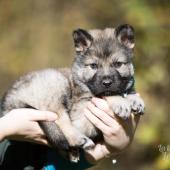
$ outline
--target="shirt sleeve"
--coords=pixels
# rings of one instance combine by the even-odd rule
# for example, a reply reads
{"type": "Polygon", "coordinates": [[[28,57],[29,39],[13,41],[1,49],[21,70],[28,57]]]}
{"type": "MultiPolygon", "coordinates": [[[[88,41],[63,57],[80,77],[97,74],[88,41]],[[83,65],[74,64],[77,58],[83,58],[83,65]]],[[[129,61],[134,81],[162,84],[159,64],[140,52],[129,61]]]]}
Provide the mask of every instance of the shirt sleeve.
{"type": "Polygon", "coordinates": [[[6,151],[10,144],[11,143],[7,140],[3,140],[5,141],[0,142],[0,166],[1,168],[5,155],[6,151]]]}
{"type": "Polygon", "coordinates": [[[23,170],[37,170],[42,169],[43,163],[45,159],[44,154],[45,156],[46,150],[47,150],[45,146],[38,145],[26,142],[19,142],[7,140],[2,141],[4,142],[0,142],[0,170],[23,170]]]}

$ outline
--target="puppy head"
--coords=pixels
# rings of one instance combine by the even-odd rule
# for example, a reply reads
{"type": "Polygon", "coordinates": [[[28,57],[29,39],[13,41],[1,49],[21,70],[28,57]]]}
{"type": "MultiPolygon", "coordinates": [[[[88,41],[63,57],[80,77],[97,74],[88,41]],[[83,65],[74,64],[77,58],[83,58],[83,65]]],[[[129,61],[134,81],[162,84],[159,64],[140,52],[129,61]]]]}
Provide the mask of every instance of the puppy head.
{"type": "Polygon", "coordinates": [[[91,30],[87,31],[82,29],[78,29],[73,32],[73,36],[75,47],[76,55],[72,70],[76,78],[77,79],[87,85],[93,94],[99,96],[104,95],[108,95],[119,94],[127,91],[133,84],[133,79],[134,71],[132,63],[134,45],[134,30],[131,25],[124,24],[126,25],[121,25],[115,28],[107,28],[103,30],[91,30]]]}

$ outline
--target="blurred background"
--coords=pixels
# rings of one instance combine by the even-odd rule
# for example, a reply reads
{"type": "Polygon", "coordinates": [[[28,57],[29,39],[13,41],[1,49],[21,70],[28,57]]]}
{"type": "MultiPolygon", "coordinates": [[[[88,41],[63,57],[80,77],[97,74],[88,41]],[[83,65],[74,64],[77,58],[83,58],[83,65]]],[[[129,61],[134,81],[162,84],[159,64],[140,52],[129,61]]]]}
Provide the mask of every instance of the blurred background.
{"type": "Polygon", "coordinates": [[[136,66],[136,86],[137,90],[145,100],[146,106],[146,113],[142,118],[137,129],[133,143],[129,149],[117,157],[117,163],[113,165],[111,159],[105,160],[97,167],[92,169],[101,170],[125,170],[170,170],[170,115],[169,111],[170,101],[170,21],[170,0],[130,0],[126,1],[120,0],[119,1],[113,0],[80,0],[29,0],[25,1],[21,0],[1,0],[0,3],[0,93],[1,97],[14,80],[21,75],[29,71],[50,67],[61,67],[70,66],[74,56],[72,36],[72,31],[77,28],[82,28],[87,29],[98,28],[113,27],[119,24],[126,23],[132,24],[136,31],[136,45],[134,62],[136,66]]]}

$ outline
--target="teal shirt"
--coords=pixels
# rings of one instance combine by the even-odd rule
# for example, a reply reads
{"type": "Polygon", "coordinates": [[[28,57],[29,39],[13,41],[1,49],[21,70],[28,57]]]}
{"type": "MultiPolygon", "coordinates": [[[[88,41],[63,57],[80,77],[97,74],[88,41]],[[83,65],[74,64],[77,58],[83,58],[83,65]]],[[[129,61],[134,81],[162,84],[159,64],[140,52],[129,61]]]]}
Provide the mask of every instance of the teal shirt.
{"type": "Polygon", "coordinates": [[[77,163],[72,163],[69,161],[63,158],[53,150],[48,150],[47,158],[46,161],[47,161],[44,169],[47,170],[83,170],[88,168],[92,166],[90,163],[88,163],[84,156],[83,152],[81,150],[80,157],[80,161],[77,163]]]}
{"type": "Polygon", "coordinates": [[[88,163],[84,157],[84,155],[82,151],[81,153],[81,157],[79,162],[77,163],[72,163],[69,161],[60,156],[56,151],[45,146],[33,144],[25,142],[19,142],[5,140],[5,141],[1,142],[0,145],[0,170],[51,170],[84,170],[92,166],[92,165],[88,163]]]}

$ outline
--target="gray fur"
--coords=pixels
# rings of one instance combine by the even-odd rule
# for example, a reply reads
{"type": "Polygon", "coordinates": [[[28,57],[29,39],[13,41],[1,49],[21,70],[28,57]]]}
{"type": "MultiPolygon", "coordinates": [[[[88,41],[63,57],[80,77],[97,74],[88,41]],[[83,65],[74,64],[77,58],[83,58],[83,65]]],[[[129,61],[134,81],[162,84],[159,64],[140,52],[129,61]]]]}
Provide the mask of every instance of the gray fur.
{"type": "MultiPolygon", "coordinates": [[[[94,146],[94,142],[98,139],[102,140],[101,132],[84,116],[83,111],[87,104],[93,96],[113,96],[113,100],[111,107],[114,113],[123,118],[127,118],[134,109],[138,113],[144,112],[144,104],[142,100],[134,94],[134,71],[132,62],[133,54],[133,28],[127,25],[123,25],[116,28],[109,28],[102,30],[93,30],[87,31],[80,29],[74,31],[73,36],[75,45],[76,55],[71,69],[62,69],[58,70],[52,69],[43,70],[30,73],[16,81],[3,98],[2,106],[3,114],[5,114],[12,109],[17,108],[29,107],[41,110],[47,110],[52,111],[59,115],[59,119],[54,123],[40,122],[40,124],[46,134],[49,141],[55,147],[59,150],[71,150],[70,148],[80,147],[87,149],[94,146]],[[130,97],[124,98],[120,96],[126,93],[132,96],[130,97]]],[[[71,153],[71,161],[78,161],[78,153],[75,158],[71,153]]]]}

